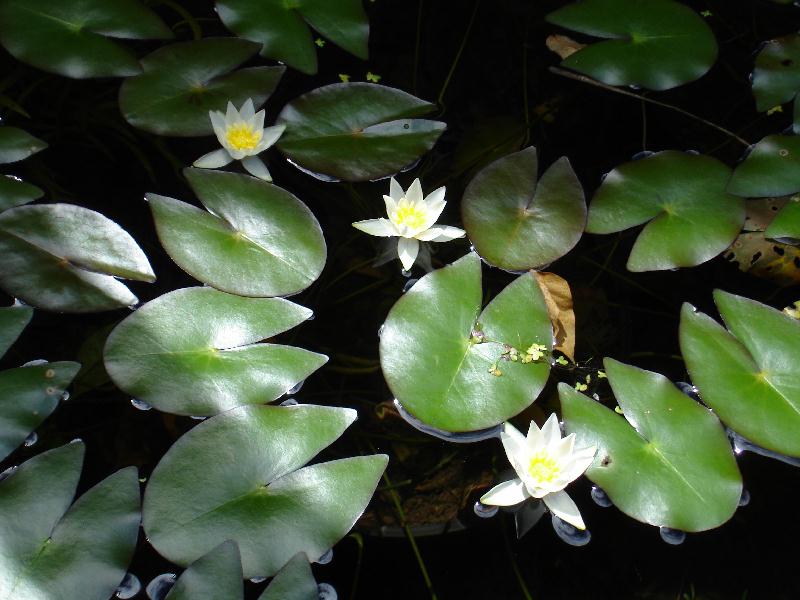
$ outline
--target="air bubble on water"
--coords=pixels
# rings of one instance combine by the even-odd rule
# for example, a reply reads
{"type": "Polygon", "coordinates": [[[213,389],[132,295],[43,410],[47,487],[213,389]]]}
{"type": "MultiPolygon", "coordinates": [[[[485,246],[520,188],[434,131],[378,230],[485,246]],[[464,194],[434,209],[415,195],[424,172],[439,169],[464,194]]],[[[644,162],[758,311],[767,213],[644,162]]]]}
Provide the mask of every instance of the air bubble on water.
{"type": "Polygon", "coordinates": [[[48,363],[48,361],[43,359],[34,359],[23,364],[22,367],[30,367],[43,365],[48,363]]]}
{"type": "Polygon", "coordinates": [[[81,443],[83,442],[82,438],[78,437],[79,438],[75,438],[68,443],[70,444],[74,444],[81,443]]]}
{"type": "Polygon", "coordinates": [[[379,338],[381,336],[383,332],[385,327],[385,323],[381,325],[378,330],[378,334],[379,338]]]}
{"type": "Polygon", "coordinates": [[[312,321],[315,320],[316,316],[316,314],[312,312],[307,318],[306,320],[308,321],[312,321]]]}
{"type": "Polygon", "coordinates": [[[39,438],[38,439],[38,434],[34,431],[29,434],[25,439],[23,445],[26,447],[30,447],[36,444],[39,438]]]}
{"type": "Polygon", "coordinates": [[[193,420],[203,421],[204,420],[208,417],[204,416],[197,416],[193,415],[189,417],[193,420]]]}
{"type": "Polygon", "coordinates": [[[126,573],[125,577],[117,588],[114,596],[123,600],[128,600],[136,596],[141,590],[141,584],[138,578],[133,573],[126,573]]]}
{"type": "Polygon", "coordinates": [[[739,158],[737,162],[737,164],[743,162],[752,152],[755,147],[755,144],[752,144],[747,147],[739,158]]]}
{"type": "Polygon", "coordinates": [[[738,505],[739,507],[743,507],[749,504],[751,499],[750,492],[745,488],[743,488],[738,505]]]}
{"type": "Polygon", "coordinates": [[[631,157],[631,161],[636,161],[644,159],[649,157],[653,155],[654,153],[653,151],[643,150],[639,152],[638,152],[631,157]]]}
{"type": "Polygon", "coordinates": [[[324,174],[315,172],[300,165],[287,157],[287,162],[297,169],[306,174],[318,180],[329,183],[342,181],[340,179],[324,174]]]}
{"type": "Polygon", "coordinates": [[[70,398],[70,394],[68,391],[64,391],[61,396],[60,399],[62,402],[65,402],[69,400],[70,398]]]}
{"type": "Polygon", "coordinates": [[[147,585],[146,590],[147,595],[150,600],[163,600],[174,585],[176,580],[176,575],[172,573],[164,573],[156,577],[147,585]]]}
{"type": "Polygon", "coordinates": [[[338,600],[338,595],[335,589],[330,584],[326,583],[318,583],[318,596],[319,600],[338,600]]]}
{"type": "Polygon", "coordinates": [[[293,395],[298,393],[302,388],[305,382],[305,380],[301,380],[293,386],[286,391],[286,395],[293,395]]]}
{"type": "Polygon", "coordinates": [[[317,564],[324,565],[329,564],[333,559],[333,549],[331,548],[324,553],[315,561],[317,564]]]}
{"type": "Polygon", "coordinates": [[[470,252],[476,252],[475,246],[472,244],[470,244],[469,249],[470,252]]]}
{"type": "Polygon", "coordinates": [[[685,153],[690,155],[697,156],[701,154],[698,150],[691,149],[687,149],[685,152],[685,153]]]}
{"type": "Polygon", "coordinates": [[[800,458],[788,456],[772,451],[757,445],[743,437],[731,429],[727,427],[727,433],[735,454],[738,455],[745,451],[751,452],[780,461],[791,466],[800,467],[800,458]]]}
{"type": "Polygon", "coordinates": [[[294,398],[290,398],[280,403],[280,406],[295,406],[299,404],[294,398]]]}
{"type": "Polygon", "coordinates": [[[262,583],[268,579],[267,577],[253,577],[249,579],[250,582],[254,584],[258,584],[262,583]]]}
{"type": "Polygon", "coordinates": [[[665,543],[672,545],[680,545],[686,540],[686,533],[683,531],[662,526],[659,529],[660,536],[665,543]]]}
{"type": "Polygon", "coordinates": [[[1,482],[12,475],[18,468],[19,467],[15,465],[8,468],[1,472],[0,473],[0,482],[1,482]]]}
{"type": "Polygon", "coordinates": [[[642,89],[642,87],[638,85],[634,84],[629,84],[628,86],[631,90],[636,91],[638,91],[642,89]]]}
{"type": "Polygon", "coordinates": [[[603,183],[609,174],[608,171],[607,173],[603,173],[600,177],[600,183],[603,183]]]}
{"type": "Polygon", "coordinates": [[[588,529],[581,530],[570,524],[553,514],[551,520],[553,528],[555,532],[561,540],[570,545],[575,546],[583,546],[589,543],[591,539],[591,534],[588,529]]]}
{"type": "Polygon", "coordinates": [[[499,506],[483,505],[480,501],[476,501],[473,507],[473,510],[476,515],[481,518],[489,518],[493,517],[497,514],[499,510],[499,506]]]}
{"type": "Polygon", "coordinates": [[[132,406],[138,410],[143,411],[148,411],[152,409],[152,406],[144,401],[133,398],[132,397],[130,401],[132,406]]]}
{"type": "Polygon", "coordinates": [[[683,393],[696,401],[700,402],[701,401],[698,388],[690,383],[679,381],[674,384],[683,393]]]}
{"type": "Polygon", "coordinates": [[[442,440],[455,443],[471,443],[499,437],[503,426],[501,425],[479,430],[464,432],[452,432],[438,429],[423,422],[412,415],[407,411],[397,399],[394,399],[395,408],[403,419],[414,428],[422,432],[442,440]]]}
{"type": "Polygon", "coordinates": [[[137,301],[127,306],[128,309],[132,311],[136,311],[140,304],[140,303],[138,300],[137,301]]]}
{"type": "Polygon", "coordinates": [[[592,499],[597,505],[601,507],[606,508],[613,506],[613,503],[604,490],[598,486],[592,486],[590,494],[592,499]]]}
{"type": "Polygon", "coordinates": [[[409,278],[405,283],[403,287],[402,292],[404,293],[410,290],[419,280],[419,278],[409,278]]]}

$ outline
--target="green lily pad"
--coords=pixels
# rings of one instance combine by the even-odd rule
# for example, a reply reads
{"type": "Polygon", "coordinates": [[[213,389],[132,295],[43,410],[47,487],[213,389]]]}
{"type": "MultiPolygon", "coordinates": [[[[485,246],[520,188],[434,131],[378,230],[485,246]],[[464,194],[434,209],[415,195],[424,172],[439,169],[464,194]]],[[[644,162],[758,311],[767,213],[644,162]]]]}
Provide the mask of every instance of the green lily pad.
{"type": "Polygon", "coordinates": [[[767,41],[763,46],[756,57],[752,80],[752,85],[757,111],[764,112],[788,102],[794,102],[794,123],[793,128],[796,133],[800,133],[800,107],[794,100],[800,88],[800,35],[794,34],[767,41]]]}
{"type": "Polygon", "coordinates": [[[794,195],[790,199],[778,213],[767,228],[764,233],[766,237],[788,243],[797,244],[800,239],[800,195],[794,195]]]}
{"type": "Polygon", "coordinates": [[[496,425],[519,413],[533,402],[545,385],[550,369],[549,356],[534,362],[504,360],[503,353],[510,348],[516,349],[521,357],[533,343],[542,344],[548,351],[552,349],[553,332],[546,305],[539,287],[531,272],[520,276],[499,293],[481,312],[481,261],[475,253],[470,253],[449,266],[426,275],[398,300],[388,315],[380,334],[380,357],[384,376],[391,391],[409,412],[427,424],[446,431],[471,431],[496,425]],[[492,374],[494,365],[501,374],[492,374]]]}
{"type": "Polygon", "coordinates": [[[680,336],[681,350],[693,382],[699,389],[703,401],[714,410],[721,420],[744,437],[765,448],[791,456],[800,456],[800,439],[797,434],[800,423],[800,375],[796,368],[796,359],[800,352],[800,322],[770,307],[749,299],[716,290],[713,296],[728,330],[706,315],[695,311],[689,304],[684,305],[681,313],[680,336]]]}
{"type": "Polygon", "coordinates": [[[673,151],[664,151],[640,160],[623,164],[611,171],[593,197],[589,210],[586,232],[606,234],[647,223],[635,242],[627,263],[628,270],[635,272],[697,266],[713,258],[728,248],[741,230],[745,218],[744,201],[726,192],[731,170],[715,158],[673,151]]]}
{"type": "Polygon", "coordinates": [[[326,356],[290,346],[257,342],[288,330],[309,318],[313,312],[287,300],[272,298],[244,298],[208,288],[195,287],[176,290],[147,303],[120,323],[108,337],[104,352],[106,370],[116,385],[125,392],[166,412],[188,415],[211,415],[245,404],[259,404],[275,400],[327,362],[326,356]]]}
{"type": "Polygon", "coordinates": [[[272,576],[298,552],[304,552],[315,560],[347,533],[364,510],[388,461],[385,455],[362,456],[300,467],[340,436],[357,415],[352,409],[297,405],[289,407],[249,406],[235,408],[201,423],[178,440],[170,449],[152,473],[144,499],[144,528],[150,542],[166,559],[181,565],[192,562],[225,540],[234,540],[240,547],[244,578],[272,576]]]}
{"type": "Polygon", "coordinates": [[[263,44],[260,55],[281,61],[307,74],[315,74],[317,70],[316,49],[310,27],[343,49],[364,60],[368,59],[368,46],[369,25],[361,0],[339,0],[335,2],[324,0],[293,0],[289,2],[282,0],[217,0],[216,7],[219,16],[225,25],[238,36],[263,44]]]}
{"type": "Polygon", "coordinates": [[[134,52],[110,38],[129,39],[168,39],[174,35],[155,13],[135,0],[42,0],[33,3],[27,0],[0,0],[0,42],[16,59],[41,69],[75,79],[114,76],[124,77],[139,73],[141,69],[134,52]]]}
{"type": "Polygon", "coordinates": [[[258,52],[258,44],[235,38],[211,38],[173,44],[160,48],[141,60],[143,73],[124,81],[120,89],[119,102],[121,111],[125,119],[134,126],[159,135],[182,136],[198,136],[211,135],[213,130],[209,116],[210,109],[225,112],[228,100],[238,108],[250,97],[257,107],[262,105],[274,90],[285,71],[284,67],[253,67],[233,70],[258,52]]]}
{"type": "Polygon", "coordinates": [[[298,553],[278,572],[258,600],[318,600],[320,596],[319,589],[310,567],[307,556],[303,553],[298,553]]]}
{"type": "Polygon", "coordinates": [[[128,306],[137,303],[137,298],[116,277],[151,282],[156,279],[146,257],[133,238],[118,225],[95,211],[69,204],[48,204],[50,205],[19,206],[0,213],[0,253],[3,257],[4,267],[0,272],[0,286],[8,293],[32,305],[50,310],[70,312],[91,312],[128,306]]]}
{"type": "Polygon", "coordinates": [[[278,148],[291,160],[310,171],[350,181],[364,181],[377,179],[392,175],[411,164],[432,147],[446,127],[445,123],[414,118],[431,112],[436,106],[397,89],[369,83],[340,83],[317,88],[286,104],[275,123],[286,125],[286,130],[278,142],[278,148]]]}
{"type": "Polygon", "coordinates": [[[563,256],[576,245],[583,232],[586,220],[586,209],[582,187],[566,157],[559,159],[537,180],[538,168],[537,153],[534,146],[497,160],[478,173],[465,190],[462,202],[462,218],[468,235],[476,250],[488,263],[507,270],[520,271],[544,266],[563,256]]]}
{"type": "Polygon", "coordinates": [[[187,169],[185,173],[194,191],[209,212],[178,200],[154,194],[147,194],[160,241],[171,258],[190,275],[218,289],[234,294],[257,297],[290,295],[304,290],[320,276],[326,260],[326,245],[320,226],[311,211],[291,193],[277,186],[247,175],[200,169],[187,169]]]}
{"type": "Polygon", "coordinates": [[[21,205],[26,204],[43,196],[44,192],[38,187],[23,181],[16,177],[7,175],[0,175],[0,212],[21,205]]]}
{"type": "Polygon", "coordinates": [[[742,480],[724,429],[712,413],[684,394],[662,375],[627,365],[607,358],[604,362],[608,378],[624,417],[562,383],[559,390],[567,431],[576,433],[576,447],[597,446],[595,462],[586,472],[587,477],[601,487],[621,511],[642,522],[689,532],[703,531],[717,527],[729,519],[736,510],[742,491],[742,480]]]}
{"type": "Polygon", "coordinates": [[[606,40],[587,46],[564,59],[561,64],[611,85],[624,85],[639,86],[654,90],[666,90],[700,78],[711,68],[717,57],[717,44],[712,31],[702,18],[686,5],[670,0],[583,0],[564,7],[546,16],[546,20],[558,26],[606,40]]]}
{"type": "MultiPolygon", "coordinates": [[[[14,163],[22,160],[44,149],[48,146],[45,142],[35,137],[23,130],[16,127],[6,126],[0,126],[0,164],[14,163]]],[[[7,184],[3,186],[5,191],[7,184]]]]}
{"type": "Polygon", "coordinates": [[[61,600],[65,598],[79,598],[87,600],[106,600],[112,596],[125,575],[136,545],[140,519],[139,487],[136,469],[132,467],[123,469],[105,479],[84,494],[70,507],[79,479],[84,453],[84,444],[78,441],[43,453],[27,461],[0,483],[0,532],[3,542],[0,546],[0,597],[18,600],[61,600]]]}
{"type": "Polygon", "coordinates": [[[75,362],[55,362],[26,366],[0,371],[0,461],[14,450],[54,411],[70,383],[80,369],[80,364],[75,362]]]}
{"type": "Polygon", "coordinates": [[[182,574],[166,596],[165,600],[197,600],[201,598],[205,600],[241,600],[244,593],[242,571],[239,551],[235,541],[226,541],[192,563],[182,574]]]}
{"type": "Polygon", "coordinates": [[[16,340],[28,324],[33,316],[33,309],[29,307],[21,305],[14,305],[6,307],[0,307],[0,359],[16,340]]]}
{"type": "Polygon", "coordinates": [[[733,172],[727,189],[729,193],[748,198],[779,196],[790,194],[800,191],[800,137],[791,135],[770,135],[759,141],[753,148],[744,161],[737,166],[733,172]]]}

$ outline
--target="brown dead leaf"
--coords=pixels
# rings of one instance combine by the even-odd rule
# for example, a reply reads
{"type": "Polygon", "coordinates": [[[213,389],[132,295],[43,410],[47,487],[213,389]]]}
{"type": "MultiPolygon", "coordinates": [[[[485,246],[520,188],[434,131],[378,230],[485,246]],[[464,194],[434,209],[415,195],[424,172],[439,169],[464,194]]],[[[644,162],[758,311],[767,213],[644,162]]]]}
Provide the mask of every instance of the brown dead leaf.
{"type": "Polygon", "coordinates": [[[546,44],[547,48],[558,55],[563,60],[586,46],[564,35],[556,34],[546,37],[546,44]]]}
{"type": "Polygon", "coordinates": [[[534,275],[539,286],[542,291],[553,327],[555,338],[555,349],[561,352],[574,362],[575,340],[575,317],[571,290],[566,280],[553,273],[536,271],[534,275]]]}
{"type": "Polygon", "coordinates": [[[783,197],[772,197],[753,199],[749,199],[746,203],[746,217],[743,229],[746,231],[764,231],[768,227],[779,211],[787,202],[790,198],[788,195],[783,197]]]}
{"type": "Polygon", "coordinates": [[[724,254],[724,258],[737,264],[740,270],[761,278],[772,281],[780,286],[787,286],[800,283],[800,249],[794,246],[780,243],[764,238],[763,232],[748,232],[740,234],[724,254]]]}

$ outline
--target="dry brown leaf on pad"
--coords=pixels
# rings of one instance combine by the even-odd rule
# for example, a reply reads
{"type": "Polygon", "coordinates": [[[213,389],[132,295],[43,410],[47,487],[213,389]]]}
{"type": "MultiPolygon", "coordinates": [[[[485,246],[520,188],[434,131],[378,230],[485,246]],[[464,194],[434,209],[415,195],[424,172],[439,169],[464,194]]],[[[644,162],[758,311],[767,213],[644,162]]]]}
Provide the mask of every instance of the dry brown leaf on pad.
{"type": "Polygon", "coordinates": [[[559,350],[574,363],[575,339],[575,317],[571,290],[566,280],[553,273],[535,271],[534,275],[544,297],[550,319],[553,325],[555,340],[554,350],[559,350]]]}

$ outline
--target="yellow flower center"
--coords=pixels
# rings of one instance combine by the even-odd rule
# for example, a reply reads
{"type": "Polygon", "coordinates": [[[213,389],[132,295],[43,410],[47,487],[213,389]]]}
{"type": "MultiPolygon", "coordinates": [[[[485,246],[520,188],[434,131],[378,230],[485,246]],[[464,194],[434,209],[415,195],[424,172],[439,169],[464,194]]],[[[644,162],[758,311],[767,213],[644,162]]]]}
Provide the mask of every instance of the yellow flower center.
{"type": "Polygon", "coordinates": [[[413,230],[419,229],[424,226],[427,216],[425,211],[420,209],[417,205],[409,203],[403,198],[399,203],[397,209],[390,217],[394,224],[398,226],[404,225],[413,230]]]}
{"type": "Polygon", "coordinates": [[[261,140],[263,131],[259,130],[255,130],[252,126],[245,123],[239,123],[228,127],[226,131],[226,139],[230,147],[239,151],[247,151],[254,150],[261,140]]]}
{"type": "Polygon", "coordinates": [[[534,455],[531,459],[528,468],[528,474],[537,482],[542,482],[551,483],[558,476],[560,469],[556,461],[546,453],[542,451],[534,455]]]}

